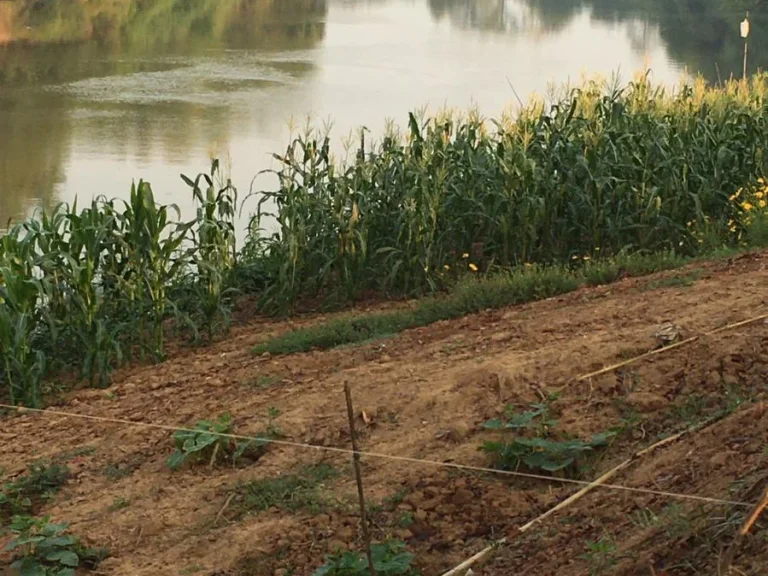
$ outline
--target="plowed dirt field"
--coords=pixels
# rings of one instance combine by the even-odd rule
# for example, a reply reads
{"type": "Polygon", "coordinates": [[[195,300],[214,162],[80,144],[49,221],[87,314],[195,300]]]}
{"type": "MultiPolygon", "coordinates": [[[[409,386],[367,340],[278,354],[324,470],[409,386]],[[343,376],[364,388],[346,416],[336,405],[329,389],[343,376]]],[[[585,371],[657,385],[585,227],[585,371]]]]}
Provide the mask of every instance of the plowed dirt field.
{"type": "MultiPolygon", "coordinates": [[[[712,419],[710,424],[638,459],[611,480],[611,484],[727,500],[733,504],[712,503],[650,493],[597,489],[521,536],[516,529],[581,488],[555,480],[536,480],[365,456],[362,468],[374,539],[403,539],[424,576],[439,575],[505,535],[509,542],[474,572],[483,575],[715,575],[718,561],[752,508],[761,498],[768,483],[768,323],[760,321],[708,335],[713,330],[768,312],[768,253],[694,265],[688,268],[575,292],[567,296],[444,322],[361,345],[279,357],[253,356],[249,350],[272,335],[323,319],[309,316],[285,323],[258,319],[238,324],[227,339],[203,349],[177,349],[164,364],[121,369],[110,389],[73,391],[53,410],[181,427],[230,412],[238,434],[258,435],[270,427],[288,441],[322,447],[351,447],[342,386],[352,385],[362,451],[480,467],[492,464],[482,444],[500,435],[481,426],[513,404],[524,412],[530,404],[547,402],[560,434],[579,439],[610,430],[616,433],[606,448],[597,451],[567,475],[587,482],[665,436],[712,419]],[[678,326],[681,340],[698,335],[698,340],[592,378],[578,380],[579,376],[656,348],[655,330],[667,320],[678,326]]],[[[0,419],[0,467],[8,480],[40,458],[68,463],[71,479],[41,510],[88,542],[111,550],[96,573],[131,576],[186,575],[277,576],[310,575],[333,549],[361,549],[361,537],[354,476],[348,455],[315,449],[272,445],[259,460],[210,467],[205,463],[171,472],[165,464],[174,447],[170,431],[47,414],[25,413],[0,419]],[[269,479],[279,494],[257,505],[246,485],[269,479]]],[[[731,574],[768,575],[768,518],[761,518],[735,552],[731,574]]]]}

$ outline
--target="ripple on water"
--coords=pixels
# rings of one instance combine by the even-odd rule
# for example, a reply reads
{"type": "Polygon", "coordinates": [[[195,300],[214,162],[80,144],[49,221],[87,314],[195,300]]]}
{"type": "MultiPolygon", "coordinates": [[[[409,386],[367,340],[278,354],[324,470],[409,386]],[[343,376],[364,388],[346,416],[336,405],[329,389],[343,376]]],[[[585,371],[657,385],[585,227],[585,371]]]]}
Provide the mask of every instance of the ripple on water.
{"type": "Polygon", "coordinates": [[[209,106],[222,106],[222,95],[226,94],[226,104],[236,104],[240,98],[244,102],[253,98],[254,94],[266,93],[272,89],[292,84],[315,67],[311,61],[299,54],[265,56],[246,52],[228,51],[216,55],[188,58],[165,59],[152,69],[127,74],[91,78],[70,83],[53,89],[81,99],[96,102],[119,104],[152,104],[176,102],[209,106]]]}

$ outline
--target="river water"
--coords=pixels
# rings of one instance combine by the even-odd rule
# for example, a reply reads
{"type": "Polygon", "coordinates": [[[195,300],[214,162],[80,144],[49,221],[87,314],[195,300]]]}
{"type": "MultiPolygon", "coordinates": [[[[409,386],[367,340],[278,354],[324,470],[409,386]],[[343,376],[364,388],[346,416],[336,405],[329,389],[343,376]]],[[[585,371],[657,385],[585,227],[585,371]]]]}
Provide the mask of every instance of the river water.
{"type": "MultiPolygon", "coordinates": [[[[424,106],[465,108],[476,105],[485,116],[495,116],[519,97],[545,92],[551,82],[577,81],[582,73],[619,73],[625,81],[647,65],[656,81],[672,85],[685,73],[700,72],[713,81],[741,72],[744,46],[738,25],[750,3],[737,0],[329,0],[49,0],[0,0],[0,225],[61,201],[89,201],[92,196],[126,197],[133,178],[150,180],[159,201],[177,203],[187,216],[193,212],[192,198],[178,174],[195,174],[207,168],[212,153],[226,161],[243,196],[258,171],[275,166],[270,153],[283,151],[293,126],[298,131],[310,116],[317,126],[330,121],[338,143],[361,124],[380,134],[387,118],[405,124],[408,112],[424,106]]],[[[766,11],[753,14],[749,69],[764,65],[766,11]]],[[[255,180],[255,188],[274,184],[267,176],[255,180]]]]}

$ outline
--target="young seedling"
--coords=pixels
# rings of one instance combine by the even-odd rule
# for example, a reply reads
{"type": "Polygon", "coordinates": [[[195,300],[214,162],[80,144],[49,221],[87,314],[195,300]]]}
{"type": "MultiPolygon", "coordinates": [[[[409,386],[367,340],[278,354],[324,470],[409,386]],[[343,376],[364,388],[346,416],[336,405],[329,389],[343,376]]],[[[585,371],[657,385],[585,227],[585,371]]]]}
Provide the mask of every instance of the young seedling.
{"type": "Polygon", "coordinates": [[[69,476],[69,471],[67,467],[59,464],[51,464],[44,462],[39,462],[30,465],[27,473],[10,482],[0,486],[0,519],[9,518],[14,515],[28,513],[42,502],[48,499],[65,484],[69,476]]]}
{"type": "Polygon", "coordinates": [[[615,543],[612,538],[606,536],[597,541],[586,541],[587,552],[580,557],[584,559],[590,564],[590,576],[599,576],[605,573],[616,564],[617,560],[616,555],[617,548],[615,543]]]}
{"type": "MultiPolygon", "coordinates": [[[[371,549],[375,571],[378,576],[417,576],[418,572],[411,566],[414,555],[406,551],[404,542],[399,541],[390,541],[372,545],[371,549]]],[[[313,576],[366,576],[370,575],[368,561],[364,553],[348,551],[341,553],[336,553],[326,558],[326,563],[314,572],[313,576]]]]}
{"type": "Polygon", "coordinates": [[[13,553],[14,557],[10,567],[23,576],[75,576],[77,568],[94,569],[106,556],[106,551],[87,548],[83,546],[78,538],[67,533],[67,524],[55,524],[50,522],[48,517],[36,518],[25,516],[15,516],[9,530],[16,536],[4,547],[4,551],[13,553]]]}
{"type": "Polygon", "coordinates": [[[516,432],[514,437],[500,441],[487,441],[483,446],[483,450],[492,455],[495,465],[501,469],[516,470],[522,466],[530,470],[557,473],[572,469],[580,457],[597,448],[605,446],[615,433],[609,432],[594,435],[587,441],[577,439],[557,440],[552,438],[557,421],[550,417],[548,403],[531,404],[530,410],[520,414],[515,413],[512,407],[508,407],[506,418],[490,420],[484,424],[484,429],[506,432],[516,432]]]}
{"type": "Polygon", "coordinates": [[[247,453],[257,458],[266,451],[267,442],[263,440],[257,441],[246,440],[238,441],[226,435],[233,433],[233,423],[231,415],[224,414],[215,421],[202,420],[197,422],[193,430],[181,430],[174,433],[173,437],[176,449],[168,460],[168,465],[172,470],[176,470],[186,463],[191,462],[207,461],[211,468],[220,460],[230,459],[233,465],[247,453]]]}

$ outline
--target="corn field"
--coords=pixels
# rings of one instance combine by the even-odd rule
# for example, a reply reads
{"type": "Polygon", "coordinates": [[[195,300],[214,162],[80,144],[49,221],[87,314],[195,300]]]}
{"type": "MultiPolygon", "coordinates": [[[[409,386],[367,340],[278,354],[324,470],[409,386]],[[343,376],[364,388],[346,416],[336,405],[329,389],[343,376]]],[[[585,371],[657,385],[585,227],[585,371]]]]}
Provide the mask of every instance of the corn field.
{"type": "Polygon", "coordinates": [[[354,154],[338,162],[330,149],[330,136],[310,128],[292,141],[279,159],[277,190],[257,191],[258,203],[241,251],[236,244],[237,190],[218,172],[218,162],[194,180],[183,176],[199,207],[195,219],[182,223],[175,207],[158,205],[147,182],[135,184],[127,201],[96,198],[85,208],[64,205],[14,226],[0,240],[0,389],[14,404],[41,405],[49,375],[75,370],[93,386],[107,386],[112,369],[130,360],[159,361],[164,357],[168,329],[195,342],[209,341],[228,327],[232,298],[239,292],[257,293],[264,312],[287,311],[303,300],[348,301],[365,294],[416,295],[445,289],[465,274],[482,274],[495,269],[558,264],[575,265],[634,252],[694,254],[759,238],[766,242],[767,76],[710,87],[700,80],[672,92],[654,86],[642,75],[624,88],[595,79],[555,92],[547,102],[538,98],[493,122],[474,112],[462,115],[445,111],[427,119],[411,113],[406,130],[390,125],[381,141],[371,144],[361,130],[354,154]],[[268,222],[276,231],[266,236],[260,228],[268,222]]]}
{"type": "Polygon", "coordinates": [[[176,330],[184,330],[196,340],[202,328],[208,336],[228,323],[229,276],[234,266],[235,240],[233,219],[236,190],[228,183],[217,190],[213,182],[218,167],[215,162],[210,173],[189,181],[199,207],[196,220],[180,224],[174,207],[156,205],[150,184],[141,181],[131,189],[128,202],[95,198],[87,208],[61,205],[51,212],[15,225],[0,240],[0,381],[13,404],[40,405],[44,377],[54,371],[66,371],[76,368],[94,386],[106,386],[111,369],[134,357],[161,360],[164,354],[166,329],[169,319],[176,330]]]}
{"type": "Polygon", "coordinates": [[[621,251],[673,250],[690,255],[713,243],[736,243],[745,233],[744,208],[730,198],[738,189],[756,183],[768,167],[765,149],[768,139],[766,91],[768,76],[760,75],[748,83],[732,82],[717,88],[698,81],[672,93],[652,85],[644,75],[622,88],[591,78],[575,88],[561,89],[547,104],[536,98],[515,114],[488,121],[473,112],[462,116],[448,112],[424,119],[411,113],[406,131],[391,127],[379,144],[369,145],[362,131],[355,155],[347,162],[334,162],[329,136],[311,128],[293,140],[279,160],[279,189],[263,193],[261,211],[275,219],[279,232],[260,242],[271,280],[266,297],[286,305],[302,295],[336,292],[347,298],[368,290],[393,293],[418,293],[438,289],[457,274],[500,266],[563,262],[615,255],[621,251]]]}

